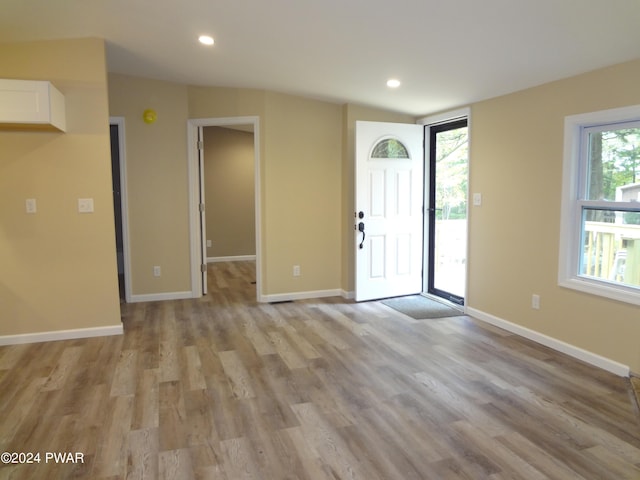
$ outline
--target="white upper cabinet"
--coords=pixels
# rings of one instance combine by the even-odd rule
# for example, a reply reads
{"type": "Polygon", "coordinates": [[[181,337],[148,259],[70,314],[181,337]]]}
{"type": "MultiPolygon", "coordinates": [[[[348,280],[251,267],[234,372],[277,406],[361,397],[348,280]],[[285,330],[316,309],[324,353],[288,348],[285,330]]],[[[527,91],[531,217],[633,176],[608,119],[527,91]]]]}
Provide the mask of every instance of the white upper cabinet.
{"type": "Polygon", "coordinates": [[[39,129],[65,131],[66,126],[65,113],[65,98],[49,81],[14,80],[0,79],[0,129],[39,129]]]}

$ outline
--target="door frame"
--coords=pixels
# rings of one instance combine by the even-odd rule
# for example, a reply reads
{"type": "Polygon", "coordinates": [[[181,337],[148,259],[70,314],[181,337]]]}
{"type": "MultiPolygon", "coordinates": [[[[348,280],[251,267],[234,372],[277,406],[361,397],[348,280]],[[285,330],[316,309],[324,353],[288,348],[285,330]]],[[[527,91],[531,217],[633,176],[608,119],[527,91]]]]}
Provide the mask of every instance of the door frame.
{"type": "Polygon", "coordinates": [[[258,116],[241,116],[237,117],[217,117],[193,119],[188,119],[187,126],[189,197],[190,239],[191,289],[192,298],[203,296],[202,279],[200,267],[202,260],[202,229],[200,219],[200,170],[198,150],[198,131],[200,127],[220,127],[240,125],[253,125],[254,144],[254,183],[255,205],[256,257],[256,297],[258,302],[263,302],[262,288],[261,221],[260,129],[258,116]]]}
{"type": "Polygon", "coordinates": [[[130,242],[129,237],[128,204],[128,196],[126,160],[125,137],[125,117],[119,116],[110,116],[108,124],[116,126],[118,133],[118,144],[120,171],[120,179],[122,231],[123,248],[124,278],[124,285],[125,301],[132,304],[131,271],[130,242]]]}
{"type": "MultiPolygon", "coordinates": [[[[419,119],[415,122],[424,126],[424,160],[425,164],[424,173],[424,212],[423,216],[424,228],[424,238],[423,242],[424,246],[423,259],[423,295],[430,296],[428,292],[428,286],[429,278],[428,274],[431,263],[431,259],[429,255],[430,249],[430,241],[431,235],[429,223],[429,216],[427,210],[429,204],[430,192],[430,165],[428,154],[431,149],[430,140],[431,136],[430,127],[466,118],[468,131],[471,132],[471,110],[468,106],[459,109],[425,117],[419,119]]],[[[467,297],[469,290],[468,260],[469,258],[469,227],[467,230],[466,255],[467,260],[465,264],[465,300],[464,304],[465,312],[467,307],[467,297]]],[[[469,147],[469,156],[467,176],[470,178],[472,165],[471,158],[471,135],[469,135],[468,143],[469,147]]],[[[469,181],[467,181],[467,222],[469,222],[470,205],[469,198],[469,181]]]]}

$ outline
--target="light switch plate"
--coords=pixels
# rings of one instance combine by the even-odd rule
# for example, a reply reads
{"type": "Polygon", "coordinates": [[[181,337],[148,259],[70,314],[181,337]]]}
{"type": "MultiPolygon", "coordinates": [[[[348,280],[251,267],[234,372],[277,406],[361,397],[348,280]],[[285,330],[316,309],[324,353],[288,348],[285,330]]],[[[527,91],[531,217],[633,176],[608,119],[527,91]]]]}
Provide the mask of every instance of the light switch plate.
{"type": "Polygon", "coordinates": [[[94,207],[93,198],[79,198],[78,201],[78,212],[81,213],[93,213],[94,211],[94,207]]]}
{"type": "Polygon", "coordinates": [[[482,194],[480,193],[474,193],[473,196],[473,205],[476,206],[481,206],[482,204],[482,194]]]}

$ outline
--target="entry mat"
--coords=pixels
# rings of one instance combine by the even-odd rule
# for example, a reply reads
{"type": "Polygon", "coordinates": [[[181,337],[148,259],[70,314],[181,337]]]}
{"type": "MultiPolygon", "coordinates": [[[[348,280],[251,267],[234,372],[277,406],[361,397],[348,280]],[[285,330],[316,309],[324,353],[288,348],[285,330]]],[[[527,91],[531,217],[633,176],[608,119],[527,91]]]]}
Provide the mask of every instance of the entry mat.
{"type": "Polygon", "coordinates": [[[432,300],[421,295],[410,295],[412,296],[399,297],[388,299],[380,302],[396,310],[417,320],[448,317],[465,315],[461,311],[434,300],[432,300]]]}

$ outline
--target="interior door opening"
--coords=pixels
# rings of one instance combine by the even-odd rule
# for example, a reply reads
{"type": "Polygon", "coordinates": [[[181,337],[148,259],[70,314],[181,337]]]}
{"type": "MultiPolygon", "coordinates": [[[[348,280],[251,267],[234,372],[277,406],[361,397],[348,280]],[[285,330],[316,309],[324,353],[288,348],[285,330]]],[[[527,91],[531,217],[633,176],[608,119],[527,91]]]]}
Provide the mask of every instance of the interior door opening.
{"type": "Polygon", "coordinates": [[[124,151],[124,119],[119,117],[112,117],[110,120],[110,136],[111,158],[112,184],[115,230],[117,264],[118,282],[120,302],[123,303],[129,301],[131,296],[129,285],[129,269],[127,261],[128,257],[127,243],[126,216],[126,191],[124,151]]]}
{"type": "Polygon", "coordinates": [[[464,305],[466,290],[467,218],[468,196],[468,167],[469,163],[468,134],[468,122],[466,118],[426,127],[425,132],[429,139],[427,213],[428,234],[427,253],[427,293],[440,297],[460,305],[464,305]]]}
{"type": "Polygon", "coordinates": [[[202,143],[201,190],[201,202],[204,206],[201,221],[203,252],[203,263],[207,264],[220,262],[255,261],[256,257],[255,206],[254,137],[253,124],[240,125],[208,126],[199,128],[199,136],[202,143]]]}
{"type": "Polygon", "coordinates": [[[117,265],[119,290],[119,294],[121,303],[125,301],[124,259],[124,254],[122,228],[122,213],[120,172],[119,137],[118,125],[110,124],[110,130],[111,152],[112,186],[114,209],[116,243],[117,265]]]}
{"type": "MultiPolygon", "coordinates": [[[[207,196],[214,197],[214,195],[207,195],[205,180],[205,155],[204,151],[207,147],[207,136],[203,135],[208,127],[223,127],[230,130],[252,132],[252,157],[248,168],[252,168],[253,185],[249,185],[254,206],[252,221],[255,227],[251,233],[255,244],[255,284],[257,301],[262,301],[261,290],[261,226],[260,201],[259,118],[252,116],[247,117],[233,117],[192,119],[188,121],[189,154],[190,216],[191,246],[191,274],[192,296],[197,297],[207,294],[207,261],[224,261],[247,260],[246,255],[237,256],[215,253],[215,239],[207,235],[207,216],[215,218],[214,214],[205,215],[207,209],[205,200],[207,196]],[[215,258],[211,258],[210,252],[215,258]]],[[[223,208],[232,212],[236,205],[236,201],[224,201],[223,208]]]]}

